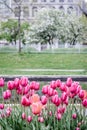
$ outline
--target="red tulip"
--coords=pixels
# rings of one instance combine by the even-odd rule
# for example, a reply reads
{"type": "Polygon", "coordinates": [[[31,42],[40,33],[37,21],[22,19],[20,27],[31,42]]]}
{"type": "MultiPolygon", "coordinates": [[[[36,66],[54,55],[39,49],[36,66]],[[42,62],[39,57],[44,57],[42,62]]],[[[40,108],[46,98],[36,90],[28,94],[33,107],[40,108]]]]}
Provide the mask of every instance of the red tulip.
{"type": "Polygon", "coordinates": [[[72,82],[72,78],[68,77],[70,78],[67,78],[66,84],[69,88],[70,87],[73,81],[72,82]]]}
{"type": "Polygon", "coordinates": [[[15,88],[14,83],[14,81],[8,81],[7,84],[7,86],[9,90],[13,90],[15,88]]]}
{"type": "Polygon", "coordinates": [[[44,106],[47,102],[47,97],[43,95],[41,98],[41,102],[44,106]]]}
{"type": "Polygon", "coordinates": [[[21,77],[20,82],[20,84],[24,87],[26,87],[28,83],[28,78],[26,77],[21,77]]]}
{"type": "Polygon", "coordinates": [[[4,83],[5,85],[4,80],[3,78],[0,78],[0,87],[4,87],[4,83]]]}
{"type": "Polygon", "coordinates": [[[4,109],[4,104],[0,104],[0,109],[4,109]]]}

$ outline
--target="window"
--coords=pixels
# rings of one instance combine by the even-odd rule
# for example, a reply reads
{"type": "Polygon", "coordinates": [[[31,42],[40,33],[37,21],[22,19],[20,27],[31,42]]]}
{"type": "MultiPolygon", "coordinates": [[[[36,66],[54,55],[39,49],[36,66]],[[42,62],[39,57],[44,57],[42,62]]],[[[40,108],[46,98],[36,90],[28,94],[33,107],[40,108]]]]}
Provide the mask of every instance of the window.
{"type": "Polygon", "coordinates": [[[33,7],[32,10],[32,17],[35,17],[37,13],[37,7],[33,7]]]}
{"type": "Polygon", "coordinates": [[[64,0],[59,0],[59,2],[64,2],[64,0]]]}
{"type": "Polygon", "coordinates": [[[73,7],[71,5],[69,8],[68,6],[67,13],[70,14],[73,12],[73,7]]]}
{"type": "Polygon", "coordinates": [[[29,11],[28,7],[23,7],[23,17],[28,17],[29,15],[29,11]]]}
{"type": "Polygon", "coordinates": [[[41,0],[41,2],[46,2],[46,0],[41,0]]]}
{"type": "Polygon", "coordinates": [[[68,2],[73,2],[73,0],[68,0],[68,2]]]}
{"type": "Polygon", "coordinates": [[[55,0],[50,0],[50,2],[55,2],[55,0]]]}

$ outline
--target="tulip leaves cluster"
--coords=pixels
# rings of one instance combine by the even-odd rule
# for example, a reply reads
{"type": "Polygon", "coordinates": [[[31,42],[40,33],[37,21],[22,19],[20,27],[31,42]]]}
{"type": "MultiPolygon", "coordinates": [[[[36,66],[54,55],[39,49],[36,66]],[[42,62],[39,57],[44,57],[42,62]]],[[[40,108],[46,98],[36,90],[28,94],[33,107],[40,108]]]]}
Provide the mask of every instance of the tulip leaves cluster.
{"type": "Polygon", "coordinates": [[[0,78],[0,88],[2,91],[2,99],[0,105],[0,124],[1,130],[32,130],[30,129],[37,130],[83,130],[87,130],[87,94],[86,90],[83,90],[82,87],[79,82],[73,81],[70,77],[64,82],[63,83],[60,79],[53,81],[52,81],[48,84],[42,86],[42,90],[39,82],[33,81],[30,82],[28,78],[26,77],[22,77],[20,78],[16,78],[12,81],[8,81],[6,84],[6,89],[3,89],[5,85],[5,82],[3,78],[0,78]],[[39,92],[41,92],[40,96],[39,92]]]}

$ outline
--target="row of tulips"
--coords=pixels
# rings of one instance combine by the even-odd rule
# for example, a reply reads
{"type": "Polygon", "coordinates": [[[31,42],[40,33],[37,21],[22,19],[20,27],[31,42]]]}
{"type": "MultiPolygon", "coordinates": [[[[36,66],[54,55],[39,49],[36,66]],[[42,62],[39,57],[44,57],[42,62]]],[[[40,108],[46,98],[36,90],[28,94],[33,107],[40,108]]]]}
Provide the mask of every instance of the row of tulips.
{"type": "Polygon", "coordinates": [[[74,82],[71,77],[67,78],[66,82],[62,82],[61,80],[51,81],[49,84],[42,86],[42,90],[39,82],[34,81],[30,82],[27,77],[21,77],[20,79],[16,78],[12,81],[8,81],[6,85],[6,89],[4,89],[5,83],[4,79],[0,77],[0,85],[2,92],[2,99],[0,105],[0,121],[1,129],[4,130],[32,130],[30,129],[39,130],[66,130],[87,130],[87,94],[86,90],[83,90],[79,82],[74,82]],[[14,98],[15,102],[12,102],[12,98],[14,98]],[[19,99],[19,101],[17,101],[17,96],[19,99]],[[39,94],[37,93],[42,92],[39,94]]]}

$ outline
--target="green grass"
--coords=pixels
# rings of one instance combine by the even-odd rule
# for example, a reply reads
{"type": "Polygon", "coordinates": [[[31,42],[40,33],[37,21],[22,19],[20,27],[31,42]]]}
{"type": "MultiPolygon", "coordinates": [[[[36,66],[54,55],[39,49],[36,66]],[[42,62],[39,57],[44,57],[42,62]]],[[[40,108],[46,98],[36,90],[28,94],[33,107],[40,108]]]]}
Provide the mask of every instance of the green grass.
{"type": "Polygon", "coordinates": [[[1,76],[2,74],[4,75],[8,74],[15,75],[13,74],[24,75],[22,74],[27,75],[65,75],[63,74],[68,75],[78,75],[76,74],[82,75],[86,75],[87,73],[87,54],[51,54],[53,53],[49,54],[41,54],[23,53],[20,54],[16,53],[0,53],[0,72],[1,76]],[[81,71],[75,72],[71,72],[65,71],[66,72],[59,71],[49,72],[45,71],[47,72],[39,71],[40,72],[32,71],[33,72],[29,71],[28,72],[22,71],[17,70],[19,69],[66,69],[70,70],[71,68],[71,70],[75,69],[79,70],[77,69],[84,69],[84,71],[80,72],[81,71]]]}

